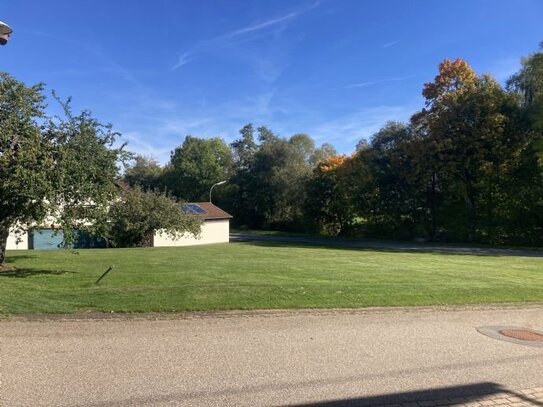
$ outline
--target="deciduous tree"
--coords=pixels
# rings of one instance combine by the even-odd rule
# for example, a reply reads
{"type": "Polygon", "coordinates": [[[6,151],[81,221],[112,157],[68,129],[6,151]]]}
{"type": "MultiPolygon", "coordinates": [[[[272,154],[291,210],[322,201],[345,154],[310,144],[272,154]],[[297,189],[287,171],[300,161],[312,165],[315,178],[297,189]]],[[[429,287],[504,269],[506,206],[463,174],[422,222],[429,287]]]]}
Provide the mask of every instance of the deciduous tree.
{"type": "Polygon", "coordinates": [[[218,138],[204,139],[191,136],[187,136],[182,145],[178,147],[172,152],[170,160],[164,171],[164,183],[170,193],[181,199],[189,201],[203,201],[208,200],[210,187],[215,183],[229,178],[232,171],[232,152],[222,139],[218,138]]]}
{"type": "Polygon", "coordinates": [[[108,216],[109,220],[107,231],[107,238],[116,247],[136,247],[151,246],[154,232],[164,233],[174,239],[186,234],[191,234],[196,236],[200,233],[201,221],[197,216],[186,215],[182,212],[180,204],[163,193],[156,191],[145,191],[138,187],[134,187],[123,191],[120,198],[111,205],[108,216]]]}
{"type": "Polygon", "coordinates": [[[425,84],[423,94],[426,99],[426,108],[414,118],[415,126],[427,126],[426,133],[435,148],[436,158],[446,165],[446,169],[461,185],[467,211],[467,235],[469,242],[476,239],[478,211],[482,170],[485,163],[498,160],[494,155],[500,151],[505,139],[503,136],[507,118],[502,112],[505,94],[496,80],[487,75],[479,77],[465,61],[458,59],[454,61],[446,60],[439,65],[439,73],[433,82],[425,84]]]}
{"type": "Polygon", "coordinates": [[[97,224],[104,220],[107,207],[117,192],[115,181],[118,175],[118,162],[124,156],[123,149],[114,147],[117,134],[109,125],[103,125],[91,116],[89,112],[73,115],[67,103],[63,104],[65,116],[61,118],[47,118],[44,109],[43,84],[28,86],[5,73],[0,73],[0,265],[5,263],[6,243],[10,229],[25,229],[28,225],[39,224],[51,217],[65,229],[65,239],[73,238],[72,230],[88,224],[97,224]]]}
{"type": "Polygon", "coordinates": [[[150,190],[159,189],[161,185],[162,168],[157,161],[149,157],[137,155],[133,158],[133,162],[127,166],[124,175],[124,180],[131,186],[138,186],[145,190],[150,190]]]}

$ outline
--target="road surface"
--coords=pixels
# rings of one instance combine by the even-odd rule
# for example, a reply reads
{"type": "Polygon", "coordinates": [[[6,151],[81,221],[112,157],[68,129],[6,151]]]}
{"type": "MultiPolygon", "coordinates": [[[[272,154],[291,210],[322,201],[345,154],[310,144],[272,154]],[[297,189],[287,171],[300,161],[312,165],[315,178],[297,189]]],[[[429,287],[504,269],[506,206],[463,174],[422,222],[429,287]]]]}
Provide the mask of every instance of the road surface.
{"type": "Polygon", "coordinates": [[[477,332],[476,327],[493,325],[512,326],[543,330],[543,307],[520,307],[458,309],[384,309],[362,310],[229,312],[210,314],[157,315],[105,318],[101,316],[81,317],[19,318],[0,321],[0,406],[246,406],[297,405],[312,406],[369,405],[468,397],[483,393],[512,395],[522,389],[543,388],[543,347],[525,346],[488,337],[477,332]]]}

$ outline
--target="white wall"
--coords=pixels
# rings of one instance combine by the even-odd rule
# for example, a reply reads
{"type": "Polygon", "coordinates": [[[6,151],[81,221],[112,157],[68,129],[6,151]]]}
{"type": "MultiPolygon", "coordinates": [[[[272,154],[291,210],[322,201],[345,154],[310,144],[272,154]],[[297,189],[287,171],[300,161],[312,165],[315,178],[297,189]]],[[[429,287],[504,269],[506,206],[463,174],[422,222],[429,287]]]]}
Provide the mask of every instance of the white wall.
{"type": "Polygon", "coordinates": [[[186,235],[175,241],[165,234],[161,235],[158,231],[154,234],[154,247],[185,246],[218,243],[225,243],[229,242],[229,219],[223,220],[207,220],[202,224],[200,237],[199,239],[195,238],[191,235],[186,235]]]}
{"type": "Polygon", "coordinates": [[[11,232],[10,233],[7,240],[7,250],[24,250],[28,249],[28,234],[25,232],[19,235],[19,236],[22,240],[18,243],[17,242],[17,235],[14,234],[16,233],[11,232]]]}

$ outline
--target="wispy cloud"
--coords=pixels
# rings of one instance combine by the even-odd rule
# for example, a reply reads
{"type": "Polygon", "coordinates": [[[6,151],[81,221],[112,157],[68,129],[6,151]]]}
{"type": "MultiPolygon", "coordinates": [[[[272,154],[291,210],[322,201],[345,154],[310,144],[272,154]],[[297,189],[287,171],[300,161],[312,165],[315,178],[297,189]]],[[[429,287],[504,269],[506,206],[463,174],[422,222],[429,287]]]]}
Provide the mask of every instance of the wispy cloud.
{"type": "MultiPolygon", "coordinates": [[[[189,62],[195,59],[200,55],[211,51],[216,48],[231,45],[232,42],[239,41],[245,37],[266,32],[273,28],[283,28],[296,18],[319,6],[320,3],[318,1],[310,5],[295,11],[290,12],[278,17],[266,19],[266,20],[254,22],[248,25],[213,38],[201,41],[188,50],[180,54],[176,63],[172,66],[171,70],[175,71],[189,62]]],[[[256,36],[250,39],[259,38],[256,36]]]]}
{"type": "Polygon", "coordinates": [[[399,43],[401,41],[392,41],[381,45],[381,48],[388,48],[393,46],[399,43]]]}
{"type": "Polygon", "coordinates": [[[483,69],[492,75],[499,81],[503,83],[506,81],[515,73],[520,69],[521,65],[520,61],[522,57],[513,57],[495,61],[491,64],[489,68],[483,69]]]}
{"type": "Polygon", "coordinates": [[[349,84],[345,86],[341,87],[344,89],[355,88],[362,88],[384,83],[402,81],[412,79],[416,77],[416,75],[407,75],[409,76],[394,77],[377,80],[361,82],[349,84]]]}
{"type": "Polygon", "coordinates": [[[176,70],[186,64],[190,62],[192,59],[189,52],[185,52],[179,56],[177,63],[172,67],[172,70],[176,70]]]}
{"type": "Polygon", "coordinates": [[[283,16],[258,23],[236,30],[223,36],[218,38],[229,38],[244,34],[249,33],[273,26],[284,22],[293,19],[303,13],[301,12],[295,12],[287,14],[283,16]]]}
{"type": "Polygon", "coordinates": [[[147,136],[136,131],[123,133],[120,142],[124,141],[128,142],[126,150],[152,158],[162,163],[166,163],[170,155],[170,151],[174,149],[175,146],[165,146],[161,147],[146,141],[147,136]]]}
{"type": "Polygon", "coordinates": [[[170,151],[183,142],[185,136],[192,135],[205,138],[214,137],[221,137],[228,143],[237,138],[239,130],[249,122],[259,125],[268,125],[280,134],[289,135],[299,131],[304,126],[300,122],[300,111],[293,112],[290,106],[286,106],[283,102],[274,100],[275,94],[273,90],[267,90],[260,93],[252,93],[221,103],[214,103],[212,107],[194,105],[190,102],[163,100],[158,96],[135,98],[131,94],[118,95],[114,101],[121,104],[126,100],[132,101],[124,111],[122,116],[117,116],[115,120],[115,127],[122,135],[120,142],[128,142],[127,150],[152,157],[163,164],[169,161],[170,151]],[[287,126],[279,128],[283,123],[278,117],[286,117],[287,126]],[[293,127],[287,124],[293,122],[293,127]]]}
{"type": "Polygon", "coordinates": [[[414,103],[403,106],[378,106],[360,109],[332,120],[325,121],[307,130],[318,142],[330,142],[336,145],[341,152],[348,152],[354,150],[354,146],[360,139],[368,139],[375,133],[388,121],[407,121],[412,114],[416,111],[416,106],[414,103]]]}
{"type": "Polygon", "coordinates": [[[63,42],[72,46],[78,50],[84,50],[87,55],[92,55],[97,63],[94,70],[89,68],[79,69],[71,67],[67,69],[69,74],[78,75],[83,75],[98,71],[102,72],[106,72],[117,76],[137,87],[141,87],[142,85],[133,73],[133,72],[125,68],[104,52],[98,44],[73,40],[72,38],[55,36],[45,32],[39,31],[27,31],[29,34],[57,42],[63,42]]]}
{"type": "Polygon", "coordinates": [[[203,108],[178,102],[171,104],[166,100],[159,104],[160,99],[153,98],[153,104],[142,98],[138,104],[133,104],[123,117],[116,121],[116,127],[123,135],[122,140],[128,141],[127,150],[153,157],[162,164],[167,163],[172,150],[183,142],[185,136],[190,134],[199,137],[222,137],[228,144],[237,138],[239,129],[248,122],[258,125],[266,125],[279,135],[286,137],[302,132],[309,134],[317,143],[330,142],[342,153],[349,153],[353,151],[357,142],[362,139],[367,139],[390,120],[405,121],[420,107],[420,100],[414,100],[403,105],[381,105],[352,110],[344,114],[336,114],[318,110],[271,91],[267,91],[259,94],[252,94],[219,104],[214,104],[212,108],[203,108]]]}

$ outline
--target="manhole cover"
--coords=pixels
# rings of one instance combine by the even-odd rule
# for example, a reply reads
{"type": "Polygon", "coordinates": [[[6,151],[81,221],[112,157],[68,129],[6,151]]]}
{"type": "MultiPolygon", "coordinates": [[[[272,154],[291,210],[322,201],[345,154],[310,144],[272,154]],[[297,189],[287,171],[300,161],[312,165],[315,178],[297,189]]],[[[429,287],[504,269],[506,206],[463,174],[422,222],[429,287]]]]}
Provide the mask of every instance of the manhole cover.
{"type": "Polygon", "coordinates": [[[500,340],[528,346],[539,347],[543,347],[543,332],[541,332],[525,328],[518,327],[498,326],[477,327],[478,332],[489,337],[500,340]]]}
{"type": "Polygon", "coordinates": [[[505,329],[498,332],[507,337],[519,340],[528,341],[539,342],[543,342],[543,335],[535,332],[531,331],[516,329],[505,329]]]}

